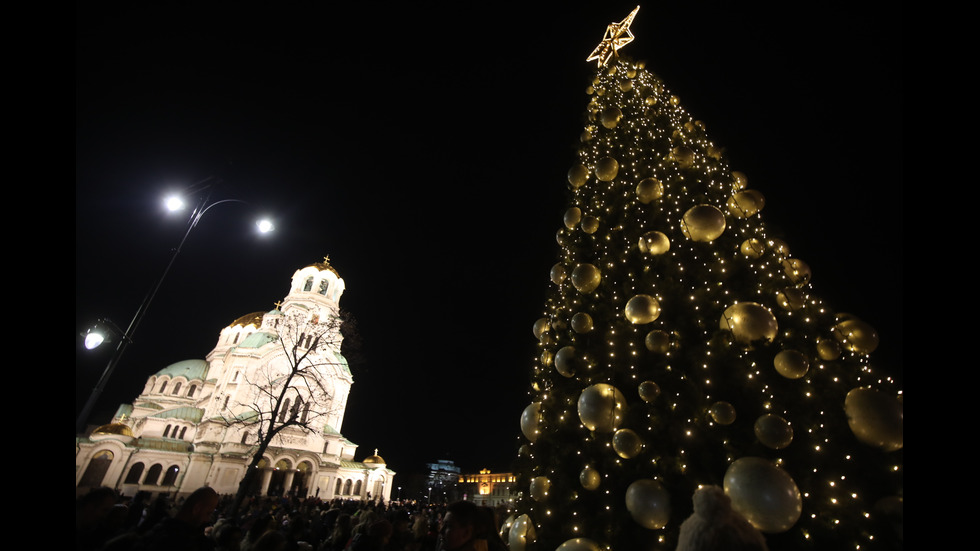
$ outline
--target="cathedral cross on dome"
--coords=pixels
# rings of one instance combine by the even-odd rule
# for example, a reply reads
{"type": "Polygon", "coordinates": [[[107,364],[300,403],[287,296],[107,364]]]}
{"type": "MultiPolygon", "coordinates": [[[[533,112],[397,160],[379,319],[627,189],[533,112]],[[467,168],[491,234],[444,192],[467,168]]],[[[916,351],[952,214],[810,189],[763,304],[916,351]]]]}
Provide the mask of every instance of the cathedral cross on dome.
{"type": "Polygon", "coordinates": [[[608,64],[611,57],[618,56],[618,50],[627,44],[633,41],[634,37],[629,28],[641,6],[637,6],[624,20],[618,23],[614,22],[608,25],[603,38],[599,45],[595,48],[586,61],[596,60],[600,68],[608,64]]]}

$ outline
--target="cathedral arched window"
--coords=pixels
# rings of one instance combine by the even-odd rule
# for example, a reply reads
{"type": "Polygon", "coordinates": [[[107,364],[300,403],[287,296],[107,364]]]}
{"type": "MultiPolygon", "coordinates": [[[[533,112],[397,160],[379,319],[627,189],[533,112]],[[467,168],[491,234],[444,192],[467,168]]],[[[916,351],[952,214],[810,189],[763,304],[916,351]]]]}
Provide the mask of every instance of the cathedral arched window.
{"type": "Polygon", "coordinates": [[[226,409],[228,408],[228,404],[230,397],[230,395],[226,395],[223,403],[222,409],[226,409]]]}
{"type": "Polygon", "coordinates": [[[156,485],[159,478],[163,467],[159,464],[153,464],[147,472],[147,474],[144,480],[144,484],[151,485],[156,485]]]}
{"type": "Polygon", "coordinates": [[[311,401],[307,401],[304,405],[302,420],[303,423],[306,423],[309,415],[311,401]]]}
{"type": "Polygon", "coordinates": [[[104,479],[107,471],[113,460],[114,456],[112,452],[108,450],[103,450],[96,453],[90,461],[79,483],[79,487],[96,487],[102,485],[104,479]]]}
{"type": "Polygon", "coordinates": [[[287,413],[289,410],[289,406],[290,402],[289,398],[285,398],[284,402],[280,411],[279,421],[280,423],[285,422],[287,413]]]}
{"type": "Polygon", "coordinates": [[[343,494],[346,495],[350,495],[351,493],[352,480],[347,480],[344,485],[344,489],[343,494]]]}
{"type": "Polygon", "coordinates": [[[171,425],[167,425],[165,428],[165,430],[163,432],[163,437],[166,438],[168,437],[172,426],[171,425]]]}
{"type": "Polygon", "coordinates": [[[165,381],[162,381],[160,386],[158,392],[162,394],[165,390],[167,385],[168,380],[163,380],[165,381]]]}
{"type": "Polygon", "coordinates": [[[168,468],[160,484],[162,486],[171,486],[175,485],[178,472],[180,468],[175,465],[168,468]]]}
{"type": "Polygon", "coordinates": [[[242,434],[241,444],[246,445],[250,433],[246,432],[242,434]]]}
{"type": "Polygon", "coordinates": [[[171,393],[172,395],[176,395],[179,393],[181,386],[182,383],[181,382],[177,382],[172,392],[171,393]]]}
{"type": "Polygon", "coordinates": [[[307,292],[312,290],[313,282],[313,277],[311,276],[306,279],[304,286],[303,291],[307,291],[307,292]]]}
{"type": "Polygon", "coordinates": [[[189,397],[193,397],[194,393],[196,390],[196,385],[191,384],[188,390],[187,396],[189,397]]]}
{"type": "Polygon", "coordinates": [[[124,482],[126,484],[138,484],[145,467],[142,462],[138,462],[133,464],[124,482]]]}
{"type": "Polygon", "coordinates": [[[342,486],[343,482],[342,480],[338,478],[336,484],[336,486],[334,494],[337,495],[341,495],[342,491],[342,486]]]}
{"type": "Polygon", "coordinates": [[[328,288],[328,282],[325,278],[320,281],[319,290],[319,294],[326,296],[326,295],[328,288]]]}
{"type": "Polygon", "coordinates": [[[187,427],[186,426],[181,428],[179,439],[183,440],[187,429],[187,427]]]}
{"type": "Polygon", "coordinates": [[[358,480],[355,485],[354,487],[353,494],[356,495],[360,495],[362,490],[362,481],[358,480]]]}

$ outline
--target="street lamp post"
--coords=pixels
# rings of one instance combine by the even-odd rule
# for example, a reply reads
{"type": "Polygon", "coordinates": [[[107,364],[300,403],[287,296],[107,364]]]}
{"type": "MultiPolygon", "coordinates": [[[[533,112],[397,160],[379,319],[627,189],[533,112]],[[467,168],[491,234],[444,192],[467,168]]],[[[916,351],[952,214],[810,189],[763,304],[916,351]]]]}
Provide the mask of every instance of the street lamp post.
{"type": "MultiPolygon", "coordinates": [[[[104,389],[110,376],[118,364],[127,347],[132,341],[132,337],[143,318],[188,238],[205,213],[218,204],[233,202],[248,203],[235,199],[226,199],[210,202],[211,193],[221,180],[214,177],[210,177],[193,185],[190,189],[201,189],[206,190],[196,209],[192,212],[185,232],[178,246],[172,251],[169,261],[164,270],[142,302],[126,329],[120,336],[119,341],[110,359],[76,421],[76,433],[80,434],[84,432],[86,424],[94,406],[104,389]]],[[[273,230],[273,226],[267,221],[261,221],[257,224],[262,234],[273,230]]]]}

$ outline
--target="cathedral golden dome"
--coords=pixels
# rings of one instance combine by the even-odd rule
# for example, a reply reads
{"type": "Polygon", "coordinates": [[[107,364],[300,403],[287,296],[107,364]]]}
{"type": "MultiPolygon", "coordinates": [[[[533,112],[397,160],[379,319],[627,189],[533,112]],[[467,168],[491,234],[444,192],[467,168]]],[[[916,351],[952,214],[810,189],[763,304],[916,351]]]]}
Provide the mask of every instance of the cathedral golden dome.
{"type": "Polygon", "coordinates": [[[384,459],[378,455],[378,451],[376,448],[374,455],[368,457],[363,460],[363,463],[368,464],[385,465],[386,463],[384,459]]]}
{"type": "Polygon", "coordinates": [[[133,434],[129,426],[121,423],[111,423],[109,424],[103,425],[95,429],[92,433],[93,435],[100,434],[108,434],[132,437],[133,434]]]}
{"type": "Polygon", "coordinates": [[[249,325],[253,325],[258,328],[261,327],[262,322],[265,312],[255,312],[241,316],[230,324],[229,327],[234,327],[239,325],[245,327],[249,325]]]}

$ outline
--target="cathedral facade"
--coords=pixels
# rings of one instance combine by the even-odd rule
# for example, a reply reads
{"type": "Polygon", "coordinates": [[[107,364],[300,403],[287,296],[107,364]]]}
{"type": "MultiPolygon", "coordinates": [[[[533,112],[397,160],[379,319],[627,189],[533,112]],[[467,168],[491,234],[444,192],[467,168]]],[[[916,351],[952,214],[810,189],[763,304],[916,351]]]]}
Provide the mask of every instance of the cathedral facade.
{"type": "Polygon", "coordinates": [[[249,467],[256,470],[248,494],[371,500],[389,500],[394,473],[376,453],[359,462],[354,460],[357,446],[340,434],[353,378],[346,360],[340,353],[341,336],[338,302],[344,290],[344,282],[326,260],[295,271],[287,297],[274,310],[242,316],[221,331],[217,344],[204,360],[187,360],[170,365],[150,376],[134,402],[120,406],[110,423],[76,438],[76,494],[98,486],[110,486],[129,496],[139,491],[185,495],[202,486],[210,486],[220,494],[235,494],[249,467]]]}

